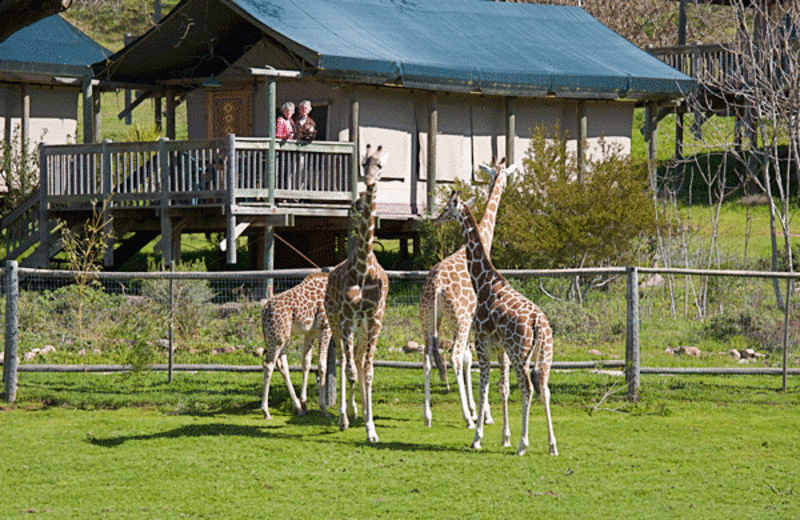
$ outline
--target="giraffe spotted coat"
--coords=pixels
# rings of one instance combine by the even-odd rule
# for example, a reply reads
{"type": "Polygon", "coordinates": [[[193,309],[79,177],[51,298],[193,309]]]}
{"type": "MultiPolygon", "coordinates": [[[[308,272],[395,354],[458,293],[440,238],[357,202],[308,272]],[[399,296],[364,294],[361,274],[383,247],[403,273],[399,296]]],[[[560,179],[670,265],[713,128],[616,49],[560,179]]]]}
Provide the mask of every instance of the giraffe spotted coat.
{"type": "MultiPolygon", "coordinates": [[[[351,398],[351,409],[355,418],[356,412],[353,388],[357,380],[360,384],[362,406],[368,442],[378,442],[372,409],[372,386],[374,374],[373,361],[384,314],[388,292],[388,277],[372,252],[375,227],[376,190],[379,172],[385,161],[380,145],[374,155],[370,154],[368,145],[366,158],[363,164],[366,170],[365,179],[365,189],[357,205],[358,222],[356,240],[356,245],[348,258],[339,264],[330,272],[325,299],[325,307],[339,355],[341,370],[340,401],[338,422],[341,429],[348,429],[347,402],[348,385],[351,398]],[[355,341],[358,330],[362,332],[355,341]]],[[[323,368],[320,377],[325,377],[323,368]]]]}
{"type": "MultiPolygon", "coordinates": [[[[453,332],[451,359],[458,387],[463,419],[469,429],[474,428],[477,414],[472,388],[471,368],[472,364],[472,353],[467,343],[477,302],[467,268],[465,245],[431,269],[421,291],[419,314],[425,340],[424,366],[425,374],[425,390],[424,419],[427,426],[432,425],[432,413],[430,403],[430,389],[431,355],[435,359],[442,377],[446,378],[442,362],[438,359],[440,323],[449,325],[453,332]]],[[[507,178],[516,169],[515,165],[503,170],[502,162],[498,165],[494,165],[490,168],[481,167],[491,175],[492,185],[485,210],[478,228],[489,255],[491,250],[497,213],[501,197],[507,183],[507,178]]],[[[493,423],[487,403],[486,422],[493,423]]]]}
{"type": "MultiPolygon", "coordinates": [[[[328,273],[312,273],[296,286],[272,297],[266,302],[262,310],[262,328],[265,341],[264,364],[264,384],[261,408],[266,419],[271,419],[268,407],[270,380],[276,364],[286,382],[292,404],[300,415],[305,414],[307,403],[307,386],[315,339],[319,338],[319,365],[326,363],[328,345],[331,338],[331,331],[324,307],[324,298],[328,282],[328,273]],[[285,348],[292,333],[304,334],[303,358],[302,363],[303,376],[300,399],[296,396],[289,374],[289,368],[285,348]]],[[[320,391],[320,404],[323,408],[323,397],[320,391]]]]}
{"type": "Polygon", "coordinates": [[[479,415],[472,447],[479,450],[483,434],[485,404],[488,400],[488,389],[491,353],[497,353],[501,366],[500,389],[503,407],[502,445],[510,446],[510,431],[508,423],[509,362],[514,369],[522,399],[522,431],[520,444],[517,453],[522,456],[529,446],[528,433],[529,412],[534,385],[531,379],[529,361],[534,362],[534,378],[537,378],[547,422],[549,450],[552,455],[558,454],[553,428],[550,406],[549,373],[553,355],[553,335],[548,319],[541,309],[513,288],[495,268],[487,255],[474,217],[469,207],[461,201],[457,192],[453,192],[442,214],[460,222],[466,243],[466,254],[469,273],[478,301],[473,324],[476,336],[476,350],[480,367],[479,415]]]}

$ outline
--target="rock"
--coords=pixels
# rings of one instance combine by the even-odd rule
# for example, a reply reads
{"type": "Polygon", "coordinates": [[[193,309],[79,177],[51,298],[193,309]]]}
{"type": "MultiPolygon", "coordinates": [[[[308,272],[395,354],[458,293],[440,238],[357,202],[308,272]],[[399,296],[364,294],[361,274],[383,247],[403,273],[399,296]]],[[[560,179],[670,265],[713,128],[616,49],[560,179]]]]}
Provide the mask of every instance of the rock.
{"type": "Polygon", "coordinates": [[[665,280],[662,275],[656,273],[640,283],[640,288],[657,288],[663,286],[665,280]]]}
{"type": "Polygon", "coordinates": [[[236,350],[237,350],[235,346],[227,346],[222,349],[222,353],[226,354],[230,354],[236,352],[236,350]]]}
{"type": "Polygon", "coordinates": [[[741,353],[736,349],[730,349],[728,353],[732,359],[737,360],[737,361],[741,359],[741,353]]]}
{"type": "Polygon", "coordinates": [[[603,357],[604,355],[603,353],[596,349],[590,349],[588,352],[588,354],[594,357],[603,357]]]}
{"type": "Polygon", "coordinates": [[[674,349],[670,347],[668,347],[665,349],[665,353],[667,354],[674,355],[678,354],[677,349],[674,349]]]}
{"type": "Polygon", "coordinates": [[[417,353],[421,351],[422,349],[420,344],[415,341],[411,340],[409,340],[403,349],[403,352],[408,354],[411,353],[417,353]]]}
{"type": "Polygon", "coordinates": [[[28,352],[27,352],[23,355],[23,359],[26,361],[31,361],[36,358],[36,357],[41,351],[41,349],[37,348],[35,348],[28,352]]]}
{"type": "Polygon", "coordinates": [[[263,357],[265,350],[265,348],[263,347],[259,347],[254,350],[254,355],[258,357],[263,357]]]}
{"type": "Polygon", "coordinates": [[[44,356],[55,353],[57,348],[52,345],[46,345],[40,350],[39,354],[43,356],[44,356]]]}
{"type": "MultiPolygon", "coordinates": [[[[156,345],[157,346],[165,350],[169,350],[170,345],[168,339],[159,339],[155,341],[156,345]]],[[[173,349],[175,349],[174,343],[173,345],[173,349]]]]}
{"type": "Polygon", "coordinates": [[[239,314],[242,309],[242,304],[237,302],[228,302],[218,306],[217,309],[218,316],[223,319],[235,314],[239,314]]]}
{"type": "Polygon", "coordinates": [[[690,356],[695,357],[701,357],[701,351],[699,348],[691,346],[682,346],[677,348],[677,354],[690,356]]]}

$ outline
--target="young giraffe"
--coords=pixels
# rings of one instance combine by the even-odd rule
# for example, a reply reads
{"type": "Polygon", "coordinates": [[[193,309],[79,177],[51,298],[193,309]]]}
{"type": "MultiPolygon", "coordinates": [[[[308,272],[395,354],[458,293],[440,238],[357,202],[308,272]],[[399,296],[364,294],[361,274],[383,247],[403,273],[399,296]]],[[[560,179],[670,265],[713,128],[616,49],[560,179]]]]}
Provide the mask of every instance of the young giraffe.
{"type": "MultiPolygon", "coordinates": [[[[328,281],[328,273],[311,273],[300,284],[269,299],[262,308],[262,327],[266,348],[264,354],[264,387],[261,408],[266,419],[272,419],[268,409],[268,398],[271,377],[276,364],[285,379],[291,400],[298,414],[302,415],[306,412],[308,378],[312,357],[312,347],[315,339],[319,336],[319,365],[326,364],[328,345],[332,335],[324,307],[324,298],[328,281]],[[304,333],[304,352],[302,364],[303,375],[300,399],[298,400],[289,376],[289,367],[285,351],[285,347],[292,332],[304,333]]],[[[320,391],[319,402],[323,409],[323,392],[320,391]]]]}
{"type": "MultiPolygon", "coordinates": [[[[447,378],[438,355],[439,345],[439,321],[450,323],[454,331],[451,359],[458,387],[463,417],[469,429],[474,429],[477,416],[475,401],[473,396],[471,370],[472,354],[467,342],[477,302],[467,268],[465,245],[432,268],[422,288],[419,313],[425,339],[424,367],[425,375],[425,394],[424,417],[426,426],[431,426],[432,420],[430,401],[431,355],[433,355],[442,377],[447,378]]],[[[478,229],[487,248],[486,254],[490,255],[497,213],[501,196],[507,182],[507,178],[517,168],[513,165],[506,169],[502,168],[503,160],[498,164],[493,164],[491,168],[481,167],[491,175],[492,186],[485,210],[478,229]]],[[[493,423],[487,402],[486,423],[493,423]]]]}
{"type": "Polygon", "coordinates": [[[508,423],[509,357],[521,391],[522,403],[522,433],[517,455],[523,455],[529,445],[528,436],[529,412],[534,385],[531,380],[529,361],[534,358],[534,378],[538,378],[538,385],[547,420],[549,449],[551,455],[558,455],[552,423],[548,382],[553,353],[553,335],[548,319],[541,309],[514,289],[494,267],[486,252],[474,217],[467,204],[461,201],[458,192],[453,192],[443,212],[443,218],[456,219],[460,222],[466,243],[466,255],[469,273],[478,302],[473,324],[476,334],[476,347],[480,368],[480,397],[479,414],[472,448],[480,449],[483,432],[485,408],[488,398],[488,389],[490,366],[490,350],[498,350],[501,367],[501,378],[500,382],[504,423],[502,433],[502,446],[510,446],[510,431],[508,423]]]}
{"type": "MultiPolygon", "coordinates": [[[[353,387],[357,379],[360,384],[362,404],[368,442],[378,442],[372,411],[372,384],[374,373],[373,360],[382,323],[388,291],[388,277],[372,252],[375,227],[376,186],[380,170],[386,159],[382,154],[382,147],[378,146],[375,154],[370,154],[370,146],[367,146],[367,155],[364,161],[366,189],[358,204],[359,221],[356,246],[348,258],[339,264],[330,272],[325,299],[325,306],[338,349],[341,368],[341,386],[338,424],[342,430],[348,428],[346,377],[349,382],[351,397],[351,407],[355,418],[356,414],[353,387]],[[354,336],[360,327],[364,332],[354,349],[354,336]]],[[[321,372],[321,378],[326,374],[321,372]]]]}

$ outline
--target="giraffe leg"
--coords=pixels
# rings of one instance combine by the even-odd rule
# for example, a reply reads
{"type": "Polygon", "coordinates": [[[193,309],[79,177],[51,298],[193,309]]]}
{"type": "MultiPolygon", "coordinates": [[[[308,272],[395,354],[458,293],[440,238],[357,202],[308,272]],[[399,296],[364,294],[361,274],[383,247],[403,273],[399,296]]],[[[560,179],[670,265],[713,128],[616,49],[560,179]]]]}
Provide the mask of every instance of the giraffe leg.
{"type": "Polygon", "coordinates": [[[288,358],[284,351],[278,359],[277,365],[286,382],[287,388],[293,405],[296,411],[297,415],[304,415],[305,411],[295,392],[290,376],[288,358]]]}
{"type": "Polygon", "coordinates": [[[478,419],[475,430],[475,436],[472,445],[472,449],[480,449],[484,431],[484,424],[486,405],[488,398],[488,391],[490,370],[490,366],[488,354],[488,346],[484,337],[476,340],[476,346],[480,369],[479,398],[479,412],[478,419]]]}
{"type": "Polygon", "coordinates": [[[360,380],[362,391],[362,406],[366,429],[367,441],[371,443],[377,443],[379,440],[375,426],[372,405],[372,387],[374,375],[374,367],[373,362],[374,354],[377,344],[378,335],[380,331],[380,325],[373,324],[370,328],[369,334],[364,355],[361,359],[361,367],[360,380]]]}
{"type": "Polygon", "coordinates": [[[303,411],[305,414],[307,411],[307,390],[309,374],[312,360],[313,352],[314,334],[310,332],[305,335],[304,342],[304,353],[302,361],[302,384],[300,394],[300,400],[303,411]]]}
{"type": "Polygon", "coordinates": [[[264,382],[261,407],[265,419],[271,420],[272,418],[269,412],[268,405],[268,400],[270,383],[271,377],[275,367],[275,361],[265,361],[263,368],[264,382]]]}
{"type": "Polygon", "coordinates": [[[430,385],[432,366],[430,356],[430,347],[427,347],[428,343],[426,340],[426,351],[423,357],[423,367],[425,376],[424,397],[424,425],[431,428],[432,425],[431,394],[430,385]]]}
{"type": "Polygon", "coordinates": [[[542,365],[540,373],[541,375],[540,387],[541,385],[541,398],[544,405],[545,413],[547,422],[549,451],[551,455],[556,456],[558,455],[556,440],[554,433],[550,405],[550,392],[548,384],[549,374],[549,366],[542,365]]]}
{"type": "Polygon", "coordinates": [[[464,352],[458,352],[454,350],[452,360],[453,368],[456,376],[456,380],[458,387],[463,419],[465,420],[468,429],[475,429],[475,423],[469,405],[466,385],[464,378],[464,352]]]}
{"type": "MultiPolygon", "coordinates": [[[[467,397],[468,404],[471,416],[473,421],[477,421],[478,416],[476,403],[474,398],[472,378],[472,368],[473,358],[471,349],[467,347],[464,352],[464,359],[462,368],[467,397]]],[[[486,416],[487,424],[494,424],[489,410],[489,405],[487,401],[487,407],[486,416]]]]}
{"type": "Polygon", "coordinates": [[[353,339],[351,330],[347,330],[343,335],[341,342],[340,355],[339,359],[341,368],[340,387],[340,399],[338,424],[341,430],[346,430],[349,426],[349,420],[347,414],[347,389],[349,385],[352,392],[352,381],[354,377],[349,373],[352,366],[351,357],[352,345],[353,339]]]}
{"type": "Polygon", "coordinates": [[[324,327],[320,334],[320,340],[318,360],[318,368],[317,377],[318,381],[319,403],[321,414],[325,417],[331,417],[327,409],[327,364],[329,352],[329,346],[332,336],[332,332],[330,328],[324,327]]]}
{"type": "Polygon", "coordinates": [[[533,393],[533,385],[531,381],[530,373],[527,361],[526,362],[521,364],[515,364],[515,372],[518,384],[520,388],[522,405],[522,430],[520,444],[517,453],[520,456],[524,455],[529,445],[529,417],[531,401],[533,393]]]}
{"type": "Polygon", "coordinates": [[[501,397],[503,418],[502,436],[501,445],[505,447],[511,446],[510,439],[510,432],[508,408],[509,386],[509,358],[504,349],[499,356],[500,371],[499,392],[501,397]]]}
{"type": "MultiPolygon", "coordinates": [[[[471,366],[471,358],[470,351],[467,341],[470,327],[469,322],[465,323],[459,323],[457,333],[453,345],[452,362],[458,387],[463,419],[465,420],[468,429],[472,429],[475,427],[474,416],[475,406],[471,386],[468,387],[465,380],[465,371],[469,371],[471,366]],[[469,360],[465,359],[469,355],[469,360]]],[[[471,385],[471,376],[467,375],[471,385]]]]}

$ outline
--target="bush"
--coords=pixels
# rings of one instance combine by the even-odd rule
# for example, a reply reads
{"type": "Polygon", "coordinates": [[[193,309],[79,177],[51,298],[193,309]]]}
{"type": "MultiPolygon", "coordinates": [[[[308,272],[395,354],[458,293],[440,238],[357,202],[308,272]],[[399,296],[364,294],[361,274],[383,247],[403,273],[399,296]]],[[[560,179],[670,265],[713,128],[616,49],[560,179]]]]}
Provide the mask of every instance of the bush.
{"type": "MultiPolygon", "coordinates": [[[[215,295],[208,280],[179,279],[173,281],[174,320],[177,334],[181,339],[188,339],[194,337],[210,321],[212,310],[211,302],[215,295]]],[[[142,295],[161,305],[163,311],[168,315],[170,308],[170,280],[161,280],[147,279],[142,282],[142,295]]],[[[200,262],[182,263],[175,269],[180,272],[205,272],[205,266],[200,262]]],[[[150,272],[157,270],[151,261],[149,267],[150,272]]]]}

